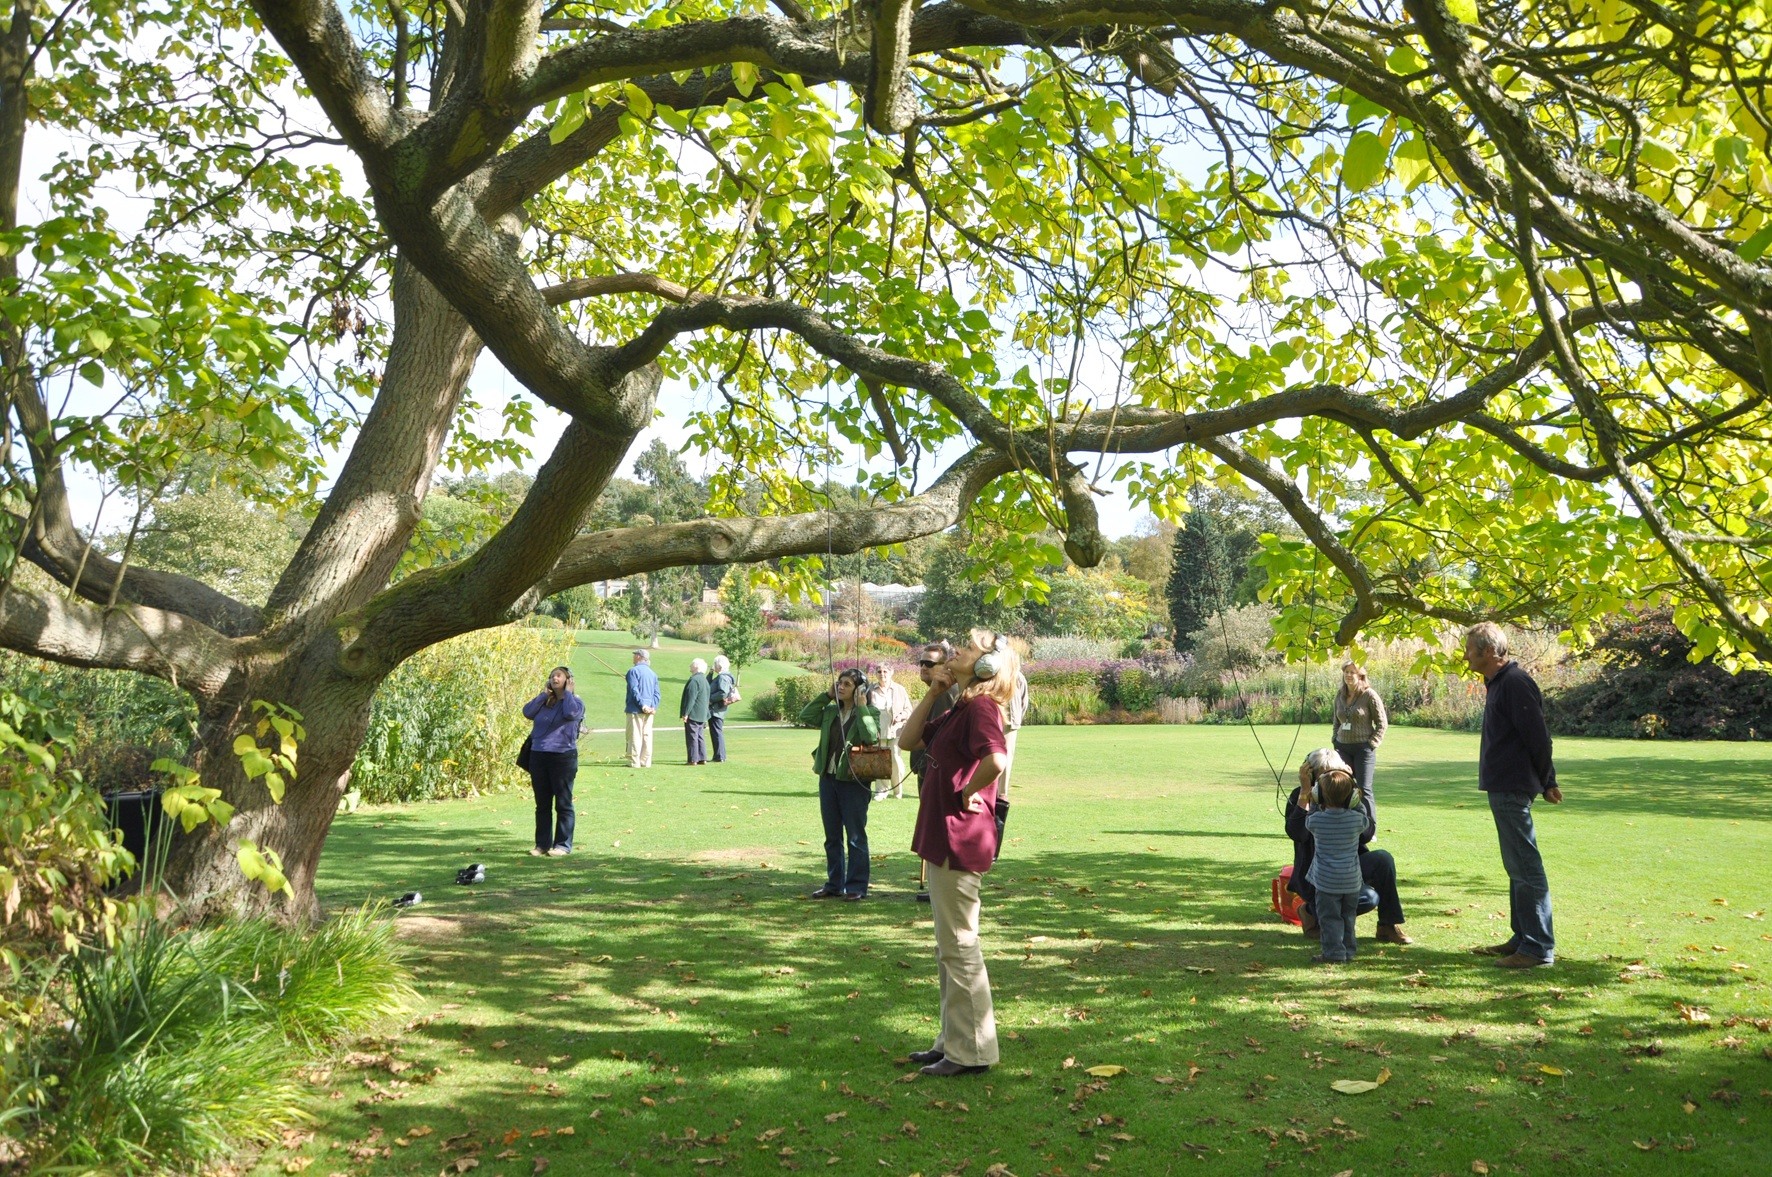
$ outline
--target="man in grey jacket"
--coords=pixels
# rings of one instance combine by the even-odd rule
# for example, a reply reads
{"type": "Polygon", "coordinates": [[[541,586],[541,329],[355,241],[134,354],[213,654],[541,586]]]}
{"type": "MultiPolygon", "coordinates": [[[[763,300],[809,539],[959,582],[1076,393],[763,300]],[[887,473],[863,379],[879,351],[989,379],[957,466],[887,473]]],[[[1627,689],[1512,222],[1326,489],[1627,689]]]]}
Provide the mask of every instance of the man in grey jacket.
{"type": "Polygon", "coordinates": [[[1509,877],[1511,937],[1505,942],[1476,950],[1502,958],[1496,963],[1509,969],[1548,966],[1555,961],[1555,944],[1548,881],[1536,839],[1531,807],[1539,795],[1553,805],[1562,801],[1552,758],[1552,741],[1543,716],[1542,696],[1536,682],[1508,654],[1507,639],[1498,626],[1485,621],[1469,629],[1463,650],[1468,667],[1485,678],[1487,691],[1479,758],[1479,787],[1487,793],[1498,834],[1503,865],[1509,877]]]}

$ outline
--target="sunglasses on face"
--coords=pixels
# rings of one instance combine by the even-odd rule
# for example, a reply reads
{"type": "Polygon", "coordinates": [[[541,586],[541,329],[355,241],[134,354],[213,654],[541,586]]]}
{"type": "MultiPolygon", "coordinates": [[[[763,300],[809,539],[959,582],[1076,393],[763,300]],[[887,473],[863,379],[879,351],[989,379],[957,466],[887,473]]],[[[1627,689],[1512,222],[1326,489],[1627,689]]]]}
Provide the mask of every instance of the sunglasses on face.
{"type": "Polygon", "coordinates": [[[932,668],[942,664],[937,660],[924,659],[919,661],[918,665],[922,668],[932,668]]]}

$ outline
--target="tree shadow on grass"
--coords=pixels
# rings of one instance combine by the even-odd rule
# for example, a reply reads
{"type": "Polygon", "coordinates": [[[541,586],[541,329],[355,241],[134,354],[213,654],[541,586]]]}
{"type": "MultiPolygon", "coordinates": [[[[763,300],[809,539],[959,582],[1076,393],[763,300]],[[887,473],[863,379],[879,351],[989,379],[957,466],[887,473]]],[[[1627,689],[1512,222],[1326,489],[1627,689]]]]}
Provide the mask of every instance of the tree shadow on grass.
{"type": "MultiPolygon", "coordinates": [[[[1744,1172],[1768,1125],[1758,1051],[1699,1046],[1712,1027],[1680,1019],[1672,995],[1725,1019],[1742,992],[1725,969],[1649,969],[1627,983],[1625,961],[1564,957],[1554,969],[1508,974],[1429,933],[1408,949],[1363,942],[1353,965],[1311,967],[1314,944],[1267,912],[1264,867],[1206,858],[1057,851],[1004,860],[985,882],[982,936],[1002,1033],[1002,1063],[988,1077],[948,1083],[919,1078],[902,1057],[931,1043],[938,1003],[928,907],[879,899],[856,905],[805,901],[802,873],[667,859],[515,859],[493,865],[484,888],[451,888],[402,918],[438,1018],[413,1027],[400,1049],[440,1077],[388,1104],[325,1105],[329,1132],[366,1135],[374,1117],[441,1124],[491,1155],[512,1130],[575,1124],[574,1136],[549,1142],[555,1173],[717,1160],[760,1172],[790,1163],[846,1171],[947,1171],[974,1156],[1024,1174],[1080,1167],[1103,1148],[1118,1148],[1130,1171],[1157,1172],[1180,1151],[1196,1151],[1241,1172],[1272,1160],[1268,1130],[1299,1126],[1324,1167],[1393,1163],[1400,1147],[1517,1145],[1521,1117],[1539,1125],[1525,1160],[1550,1167],[1558,1155],[1602,1172],[1638,1165],[1627,1139],[1677,1141],[1704,1131],[1703,1147],[1683,1159],[1689,1171],[1744,1172]],[[1372,1078],[1383,1068],[1395,1078],[1362,1102],[1327,1103],[1330,1078],[1372,1078]],[[1127,1075],[1097,1081],[1081,1071],[1098,1062],[1127,1067],[1127,1075]]],[[[380,829],[341,829],[328,860],[350,864],[327,897],[348,899],[415,870],[442,878],[485,831],[439,831],[392,819],[380,829]]],[[[1457,895],[1494,882],[1405,864],[1409,885],[1457,895]]],[[[914,862],[896,857],[875,871],[888,889],[914,877],[914,862]]],[[[519,1160],[540,1148],[524,1135],[519,1160]]]]}

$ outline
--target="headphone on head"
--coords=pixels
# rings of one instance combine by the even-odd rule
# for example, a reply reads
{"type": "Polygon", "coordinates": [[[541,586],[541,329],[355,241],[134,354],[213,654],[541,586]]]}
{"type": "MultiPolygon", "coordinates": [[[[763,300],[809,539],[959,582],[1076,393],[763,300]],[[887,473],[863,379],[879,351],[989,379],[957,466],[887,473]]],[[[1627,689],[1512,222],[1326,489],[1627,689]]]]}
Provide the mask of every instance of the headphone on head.
{"type": "Polygon", "coordinates": [[[994,678],[1004,667],[1007,661],[1000,656],[1010,650],[1005,635],[998,634],[994,637],[992,649],[981,653],[974,663],[973,672],[974,679],[981,680],[994,678]]]}
{"type": "Polygon", "coordinates": [[[1312,804],[1320,806],[1327,804],[1323,795],[1322,782],[1325,778],[1339,773],[1348,776],[1352,787],[1347,803],[1347,809],[1362,809],[1364,795],[1353,775],[1340,769],[1331,768],[1312,773],[1309,789],[1309,797],[1312,804]]]}
{"type": "Polygon", "coordinates": [[[838,682],[846,678],[854,683],[854,694],[852,698],[859,702],[866,702],[866,696],[870,689],[870,683],[865,673],[856,667],[841,673],[838,677],[838,682]]]}

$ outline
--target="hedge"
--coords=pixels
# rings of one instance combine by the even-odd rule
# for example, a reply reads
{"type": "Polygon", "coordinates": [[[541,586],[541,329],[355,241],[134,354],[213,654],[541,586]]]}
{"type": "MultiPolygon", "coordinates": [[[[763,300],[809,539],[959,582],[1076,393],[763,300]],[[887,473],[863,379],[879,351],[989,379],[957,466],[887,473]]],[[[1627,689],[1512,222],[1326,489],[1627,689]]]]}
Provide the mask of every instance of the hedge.
{"type": "Polygon", "coordinates": [[[398,667],[377,690],[367,734],[352,770],[352,786],[366,802],[392,802],[465,797],[515,786],[525,780],[513,761],[529,726],[519,708],[533,696],[550,667],[567,664],[575,640],[569,631],[515,625],[463,635],[422,651],[398,667]]]}

